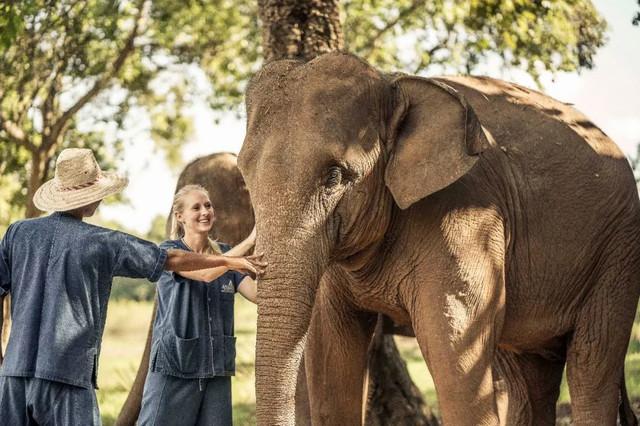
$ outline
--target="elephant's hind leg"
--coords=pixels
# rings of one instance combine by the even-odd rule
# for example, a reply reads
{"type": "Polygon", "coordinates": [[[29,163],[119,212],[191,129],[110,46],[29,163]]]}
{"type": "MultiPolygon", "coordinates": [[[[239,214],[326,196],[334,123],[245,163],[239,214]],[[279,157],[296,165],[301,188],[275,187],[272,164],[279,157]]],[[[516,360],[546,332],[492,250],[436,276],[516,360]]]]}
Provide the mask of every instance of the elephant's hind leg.
{"type": "Polygon", "coordinates": [[[582,309],[578,314],[573,335],[569,341],[567,353],[567,376],[571,398],[573,420],[575,425],[615,425],[617,416],[625,355],[640,293],[640,250],[636,241],[632,241],[627,244],[618,244],[616,248],[617,256],[612,256],[602,265],[600,277],[582,309]]]}

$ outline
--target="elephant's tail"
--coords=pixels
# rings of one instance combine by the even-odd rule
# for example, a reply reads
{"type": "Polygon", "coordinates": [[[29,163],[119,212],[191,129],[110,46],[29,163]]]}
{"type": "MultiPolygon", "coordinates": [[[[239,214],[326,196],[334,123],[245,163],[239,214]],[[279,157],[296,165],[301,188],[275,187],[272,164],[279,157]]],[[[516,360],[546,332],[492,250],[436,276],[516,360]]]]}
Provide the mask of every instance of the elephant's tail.
{"type": "Polygon", "coordinates": [[[622,378],[620,388],[619,417],[621,426],[638,426],[638,421],[631,407],[627,392],[625,379],[624,372],[624,367],[622,373],[622,378]]]}

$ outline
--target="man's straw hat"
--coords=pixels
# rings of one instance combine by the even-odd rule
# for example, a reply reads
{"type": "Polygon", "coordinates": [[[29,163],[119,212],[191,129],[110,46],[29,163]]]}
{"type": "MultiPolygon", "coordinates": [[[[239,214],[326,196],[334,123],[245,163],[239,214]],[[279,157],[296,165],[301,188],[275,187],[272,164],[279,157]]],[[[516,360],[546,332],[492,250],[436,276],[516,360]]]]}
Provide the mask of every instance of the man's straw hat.
{"type": "Polygon", "coordinates": [[[54,178],[43,184],[36,192],[33,199],[34,204],[38,209],[48,211],[66,211],[87,205],[102,199],[109,195],[120,192],[128,183],[127,178],[120,176],[115,173],[102,171],[96,161],[92,151],[88,149],[69,148],[62,151],[57,159],[54,178]]]}

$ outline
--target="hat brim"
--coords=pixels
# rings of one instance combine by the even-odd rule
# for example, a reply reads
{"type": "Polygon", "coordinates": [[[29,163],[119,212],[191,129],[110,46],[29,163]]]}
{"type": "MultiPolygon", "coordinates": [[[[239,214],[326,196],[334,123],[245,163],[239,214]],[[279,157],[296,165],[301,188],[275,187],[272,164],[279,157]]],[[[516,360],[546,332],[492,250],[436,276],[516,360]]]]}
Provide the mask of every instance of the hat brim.
{"type": "Polygon", "coordinates": [[[33,199],[34,205],[39,209],[45,211],[66,211],[71,210],[91,204],[113,194],[119,193],[125,188],[128,183],[128,179],[115,173],[107,172],[102,172],[100,178],[94,183],[87,187],[79,189],[61,191],[56,184],[55,179],[52,179],[43,184],[36,192],[33,199]]]}

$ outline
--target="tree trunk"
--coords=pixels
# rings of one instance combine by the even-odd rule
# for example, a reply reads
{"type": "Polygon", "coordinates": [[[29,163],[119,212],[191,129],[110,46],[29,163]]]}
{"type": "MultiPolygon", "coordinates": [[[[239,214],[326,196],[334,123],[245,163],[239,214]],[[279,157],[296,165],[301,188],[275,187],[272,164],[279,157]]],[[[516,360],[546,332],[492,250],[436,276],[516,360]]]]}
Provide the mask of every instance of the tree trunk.
{"type": "Polygon", "coordinates": [[[5,318],[5,314],[9,311],[5,306],[5,296],[2,297],[0,297],[0,309],[2,309],[2,312],[0,312],[0,365],[2,365],[6,346],[4,345],[3,338],[4,336],[3,329],[5,318]]]}
{"type": "Polygon", "coordinates": [[[38,188],[43,184],[46,178],[48,158],[45,154],[38,150],[32,151],[31,162],[31,167],[27,191],[27,202],[25,215],[27,219],[39,216],[42,212],[36,208],[33,202],[33,197],[38,188]]]}
{"type": "MultiPolygon", "coordinates": [[[[263,45],[265,62],[284,59],[298,59],[308,61],[321,54],[343,49],[343,36],[339,13],[339,0],[258,0],[259,13],[262,23],[263,45]]],[[[370,383],[367,413],[367,424],[374,425],[396,424],[433,425],[437,424],[409,375],[404,362],[400,356],[392,336],[385,336],[381,329],[370,348],[370,360],[369,377],[370,383]]],[[[301,413],[300,401],[297,401],[296,413],[301,413]]]]}
{"type": "Polygon", "coordinates": [[[382,426],[391,424],[401,426],[438,426],[438,421],[424,401],[419,390],[411,380],[406,365],[400,356],[394,341],[393,335],[385,334],[384,329],[391,320],[379,314],[378,323],[369,351],[369,369],[370,373],[365,421],[365,426],[382,426]]]}
{"type": "Polygon", "coordinates": [[[259,13],[262,25],[263,48],[266,62],[283,59],[294,59],[309,60],[318,55],[326,52],[341,50],[343,46],[343,39],[339,13],[339,0],[259,0],[259,13]]]}

